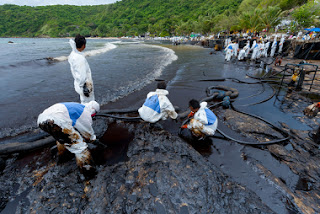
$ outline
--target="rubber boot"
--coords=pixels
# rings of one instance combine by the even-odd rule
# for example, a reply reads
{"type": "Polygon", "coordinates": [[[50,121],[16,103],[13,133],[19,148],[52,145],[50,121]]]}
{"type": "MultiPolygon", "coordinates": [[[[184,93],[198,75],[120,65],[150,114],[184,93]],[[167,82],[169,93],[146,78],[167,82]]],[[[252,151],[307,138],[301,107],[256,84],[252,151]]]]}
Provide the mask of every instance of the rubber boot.
{"type": "Polygon", "coordinates": [[[95,165],[90,152],[88,149],[85,149],[84,151],[79,154],[75,154],[76,158],[76,161],[81,173],[85,176],[86,180],[89,180],[95,177],[96,173],[97,174],[95,165]]]}

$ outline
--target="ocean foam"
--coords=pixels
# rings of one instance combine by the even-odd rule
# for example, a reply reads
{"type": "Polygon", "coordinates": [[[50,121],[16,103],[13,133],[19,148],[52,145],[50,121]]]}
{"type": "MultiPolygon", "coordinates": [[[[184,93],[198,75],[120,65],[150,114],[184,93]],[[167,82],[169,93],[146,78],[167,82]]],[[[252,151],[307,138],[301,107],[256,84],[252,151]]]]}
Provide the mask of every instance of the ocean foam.
{"type": "MultiPolygon", "coordinates": [[[[83,52],[84,56],[92,56],[104,53],[111,50],[116,48],[117,46],[111,43],[106,43],[104,47],[99,49],[92,50],[83,52]]],[[[68,60],[68,56],[60,56],[58,57],[54,57],[53,60],[58,61],[63,61],[68,60]]]]}
{"type": "Polygon", "coordinates": [[[127,96],[133,92],[139,90],[140,90],[145,86],[153,81],[157,78],[160,77],[164,69],[173,62],[177,60],[179,58],[178,57],[172,49],[160,46],[154,45],[145,44],[141,44],[141,45],[160,49],[164,51],[164,54],[160,62],[156,65],[155,66],[154,70],[138,81],[139,82],[135,81],[128,82],[126,86],[123,86],[117,89],[117,93],[110,101],[110,97],[106,98],[102,100],[101,104],[105,104],[109,102],[113,102],[123,97],[127,96]]]}
{"type": "Polygon", "coordinates": [[[127,42],[121,41],[116,41],[114,42],[110,42],[113,44],[139,44],[142,42],[138,41],[125,41],[127,42]]]}
{"type": "Polygon", "coordinates": [[[104,53],[111,50],[116,48],[117,46],[111,43],[106,43],[106,44],[103,48],[89,51],[85,52],[84,53],[85,56],[93,56],[99,54],[104,53]]]}

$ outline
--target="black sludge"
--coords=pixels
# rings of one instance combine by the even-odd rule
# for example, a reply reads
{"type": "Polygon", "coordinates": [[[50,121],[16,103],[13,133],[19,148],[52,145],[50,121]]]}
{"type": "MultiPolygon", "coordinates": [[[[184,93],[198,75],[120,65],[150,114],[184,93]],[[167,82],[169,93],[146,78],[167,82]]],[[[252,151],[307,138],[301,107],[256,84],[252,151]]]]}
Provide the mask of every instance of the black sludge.
{"type": "MultiPolygon", "coordinates": [[[[156,213],[249,213],[273,213],[254,193],[228,179],[217,167],[212,164],[178,137],[174,136],[163,130],[154,128],[144,123],[109,123],[106,132],[101,129],[97,131],[100,137],[100,143],[107,145],[104,151],[92,151],[93,156],[102,155],[97,171],[97,177],[86,183],[73,160],[60,164],[56,164],[54,159],[51,159],[49,149],[27,156],[15,161],[7,159],[13,163],[8,166],[1,178],[0,187],[3,191],[0,196],[9,200],[19,193],[24,191],[28,186],[32,186],[31,190],[26,195],[29,203],[17,204],[16,211],[25,213],[31,211],[38,213],[156,213]],[[32,167],[38,163],[39,167],[32,167]],[[5,179],[11,176],[15,178],[5,179]],[[15,187],[18,183],[22,184],[15,187]]],[[[97,124],[105,123],[97,120],[97,124]]]]}

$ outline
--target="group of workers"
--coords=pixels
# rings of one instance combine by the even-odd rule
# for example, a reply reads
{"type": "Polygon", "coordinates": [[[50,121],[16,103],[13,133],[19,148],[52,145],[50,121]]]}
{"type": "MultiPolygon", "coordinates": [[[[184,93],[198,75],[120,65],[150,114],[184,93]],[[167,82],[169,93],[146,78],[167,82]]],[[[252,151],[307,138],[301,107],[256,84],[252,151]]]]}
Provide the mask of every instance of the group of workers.
{"type": "MultiPolygon", "coordinates": [[[[100,109],[100,105],[95,101],[94,90],[90,67],[85,57],[82,52],[86,47],[86,38],[78,34],[74,40],[70,39],[70,43],[72,50],[68,58],[72,75],[74,79],[74,85],[75,91],[79,94],[81,103],[73,102],[65,102],[55,104],[44,110],[38,117],[37,123],[40,128],[55,138],[59,156],[63,156],[66,150],[74,154],[76,159],[76,162],[82,174],[88,179],[92,178],[96,173],[96,168],[88,147],[87,143],[96,141],[96,137],[92,125],[93,121],[92,118],[100,109]]],[[[147,97],[143,105],[138,111],[141,118],[150,123],[155,123],[161,120],[165,120],[169,117],[176,120],[178,116],[170,100],[166,97],[169,93],[166,89],[166,83],[163,81],[158,83],[156,91],[148,93],[147,97]]],[[[217,128],[218,119],[215,115],[207,106],[206,102],[200,103],[194,99],[189,102],[189,107],[191,112],[188,116],[190,120],[189,124],[185,124],[180,128],[189,130],[192,134],[200,139],[205,137],[214,135],[217,128]]]]}
{"type": "MultiPolygon", "coordinates": [[[[225,41],[225,59],[226,61],[230,61],[233,57],[238,58],[239,61],[243,60],[248,59],[249,55],[250,51],[251,52],[251,56],[250,58],[252,61],[258,59],[262,57],[274,57],[276,52],[277,46],[277,36],[275,36],[273,41],[272,44],[270,43],[270,38],[261,39],[257,42],[255,39],[253,42],[250,48],[250,40],[248,40],[246,45],[240,50],[239,49],[239,44],[234,41],[230,41],[232,40],[228,37],[225,41]],[[270,54],[268,53],[270,45],[271,44],[271,49],[270,54]]],[[[283,45],[285,40],[285,38],[283,35],[281,39],[280,38],[278,53],[281,54],[283,49],[283,45]]]]}
{"type": "MultiPolygon", "coordinates": [[[[177,119],[178,115],[176,112],[174,107],[168,98],[166,97],[169,93],[166,89],[166,85],[164,81],[157,83],[157,88],[155,92],[149,92],[145,101],[142,107],[138,111],[141,118],[145,121],[152,123],[158,122],[160,120],[165,120],[169,117],[173,119],[177,119]]],[[[191,112],[187,115],[190,120],[188,124],[183,124],[180,128],[190,130],[193,136],[197,137],[198,139],[202,139],[208,136],[213,136],[217,128],[218,122],[216,115],[207,107],[207,102],[203,102],[199,103],[199,101],[193,99],[189,101],[189,108],[191,112]]]]}

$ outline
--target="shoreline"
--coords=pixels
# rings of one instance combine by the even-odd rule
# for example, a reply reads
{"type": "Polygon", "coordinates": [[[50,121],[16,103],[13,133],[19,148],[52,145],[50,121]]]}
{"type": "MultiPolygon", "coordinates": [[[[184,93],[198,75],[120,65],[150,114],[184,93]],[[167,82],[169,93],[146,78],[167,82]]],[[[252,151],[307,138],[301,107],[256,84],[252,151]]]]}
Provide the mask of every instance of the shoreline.
{"type": "MultiPolygon", "coordinates": [[[[101,110],[114,109],[112,108],[119,109],[127,109],[128,107],[127,106],[129,102],[130,106],[138,109],[143,104],[145,97],[147,93],[153,90],[155,90],[157,82],[155,79],[154,81],[148,84],[141,89],[136,91],[134,91],[126,95],[108,103],[101,106],[101,110]]],[[[272,62],[271,67],[276,71],[280,71],[286,63],[294,63],[298,64],[302,59],[289,58],[288,56],[283,58],[282,66],[275,66],[272,62]]],[[[31,132],[37,132],[37,128],[30,131],[26,130],[14,136],[7,136],[3,138],[0,139],[0,142],[2,142],[13,139],[22,135],[27,134],[31,132]]],[[[305,60],[309,63],[317,65],[320,67],[320,60],[305,60]]],[[[320,74],[316,75],[316,79],[320,79],[320,74]]],[[[209,51],[211,49],[202,46],[202,48],[206,49],[209,51]]],[[[110,39],[114,37],[105,37],[106,39],[110,39]]],[[[161,79],[163,74],[162,75],[157,79],[161,79]]],[[[173,76],[171,78],[168,82],[172,80],[173,76]]],[[[222,51],[220,52],[216,52],[218,53],[222,53],[222,51]]],[[[182,95],[176,95],[178,97],[182,95]]],[[[171,96],[169,93],[169,97],[171,96]]],[[[153,44],[156,45],[158,44],[153,44]]]]}

